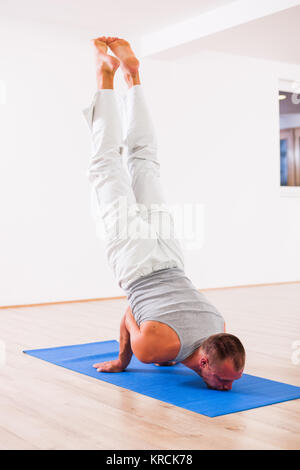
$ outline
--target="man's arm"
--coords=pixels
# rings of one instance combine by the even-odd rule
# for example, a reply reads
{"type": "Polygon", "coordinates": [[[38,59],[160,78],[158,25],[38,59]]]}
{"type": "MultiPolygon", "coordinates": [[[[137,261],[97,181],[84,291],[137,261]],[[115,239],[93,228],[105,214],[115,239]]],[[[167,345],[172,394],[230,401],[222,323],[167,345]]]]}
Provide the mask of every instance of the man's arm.
{"type": "Polygon", "coordinates": [[[129,306],[122,318],[120,326],[120,340],[119,355],[118,359],[101,363],[96,364],[95,363],[93,367],[97,369],[98,372],[120,372],[124,370],[129,364],[131,360],[133,353],[131,346],[132,342],[134,343],[136,339],[138,339],[140,335],[140,331],[138,326],[135,321],[129,306]]]}
{"type": "Polygon", "coordinates": [[[119,361],[123,370],[128,366],[131,360],[133,353],[131,346],[130,338],[130,334],[128,329],[126,325],[126,318],[128,310],[129,306],[122,318],[120,328],[120,339],[119,344],[120,342],[119,353],[119,361]]]}

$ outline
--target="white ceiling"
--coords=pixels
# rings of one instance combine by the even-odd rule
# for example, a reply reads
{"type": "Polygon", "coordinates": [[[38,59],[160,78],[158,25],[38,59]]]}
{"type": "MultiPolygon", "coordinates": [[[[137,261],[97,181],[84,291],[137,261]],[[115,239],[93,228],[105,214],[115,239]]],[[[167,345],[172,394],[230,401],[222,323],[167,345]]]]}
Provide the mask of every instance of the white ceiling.
{"type": "Polygon", "coordinates": [[[208,38],[207,46],[221,51],[281,61],[292,63],[300,63],[300,7],[295,7],[269,16],[217,34],[215,38],[208,38]]]}
{"type": "MultiPolygon", "coordinates": [[[[115,35],[132,40],[192,18],[207,12],[227,5],[234,4],[234,0],[107,0],[0,0],[0,17],[4,17],[36,21],[41,25],[45,23],[58,25],[64,28],[76,28],[82,32],[90,38],[99,35],[115,35]]],[[[171,60],[187,54],[192,54],[205,50],[211,50],[255,57],[292,63],[300,63],[300,7],[295,7],[248,22],[166,50],[155,55],[159,58],[171,60]]]]}
{"type": "Polygon", "coordinates": [[[234,0],[105,0],[0,0],[0,15],[12,18],[23,19],[75,27],[86,30],[91,35],[113,35],[133,37],[138,37],[156,31],[173,23],[178,22],[231,3],[234,0]]]}
{"type": "Polygon", "coordinates": [[[156,54],[157,58],[170,59],[182,57],[187,54],[194,54],[204,50],[210,50],[253,57],[290,63],[300,64],[300,7],[298,6],[244,24],[191,42],[169,50],[156,54]]]}

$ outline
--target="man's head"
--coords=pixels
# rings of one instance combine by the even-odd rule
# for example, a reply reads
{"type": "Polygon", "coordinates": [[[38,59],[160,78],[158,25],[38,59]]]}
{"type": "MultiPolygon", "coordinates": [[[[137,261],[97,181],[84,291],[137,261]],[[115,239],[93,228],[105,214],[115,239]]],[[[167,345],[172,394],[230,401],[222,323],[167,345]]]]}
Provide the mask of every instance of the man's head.
{"type": "Polygon", "coordinates": [[[198,372],[209,388],[220,390],[231,390],[233,381],[239,379],[242,375],[245,363],[245,351],[243,346],[239,339],[233,335],[225,333],[221,333],[210,336],[204,341],[199,349],[199,355],[198,372]]]}

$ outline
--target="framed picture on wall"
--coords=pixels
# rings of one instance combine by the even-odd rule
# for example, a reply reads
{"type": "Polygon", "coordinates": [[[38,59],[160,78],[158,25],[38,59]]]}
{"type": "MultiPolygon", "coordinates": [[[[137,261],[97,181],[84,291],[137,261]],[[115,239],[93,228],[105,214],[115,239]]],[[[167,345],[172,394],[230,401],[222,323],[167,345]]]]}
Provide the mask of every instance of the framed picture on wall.
{"type": "Polygon", "coordinates": [[[297,93],[297,82],[289,81],[280,81],[279,97],[280,143],[280,153],[279,157],[280,171],[280,188],[286,192],[281,194],[300,196],[300,98],[300,94],[297,93]]]}

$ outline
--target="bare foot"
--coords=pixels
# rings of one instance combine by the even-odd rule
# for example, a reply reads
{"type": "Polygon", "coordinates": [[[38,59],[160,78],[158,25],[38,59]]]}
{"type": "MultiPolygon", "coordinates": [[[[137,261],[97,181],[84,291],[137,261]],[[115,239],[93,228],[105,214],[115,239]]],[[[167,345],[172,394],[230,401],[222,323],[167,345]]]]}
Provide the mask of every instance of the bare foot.
{"type": "Polygon", "coordinates": [[[97,68],[97,72],[101,73],[105,72],[114,74],[120,65],[120,61],[115,57],[107,54],[107,50],[108,46],[107,46],[105,37],[100,37],[93,40],[95,48],[95,52],[97,68]]]}
{"type": "Polygon", "coordinates": [[[139,61],[135,55],[128,41],[117,37],[106,37],[106,43],[112,51],[117,57],[121,63],[121,67],[124,73],[125,78],[128,84],[136,84],[140,83],[138,74],[140,65],[139,61]]]}

